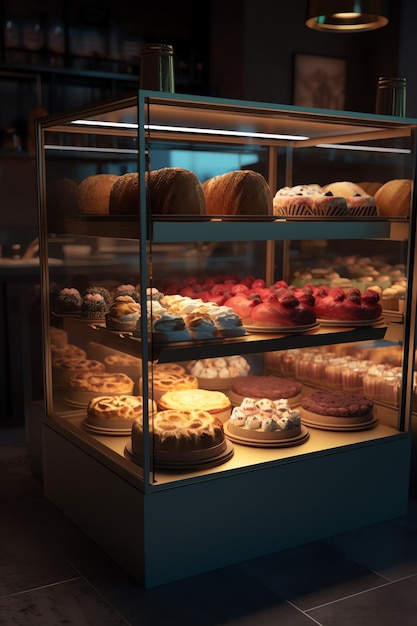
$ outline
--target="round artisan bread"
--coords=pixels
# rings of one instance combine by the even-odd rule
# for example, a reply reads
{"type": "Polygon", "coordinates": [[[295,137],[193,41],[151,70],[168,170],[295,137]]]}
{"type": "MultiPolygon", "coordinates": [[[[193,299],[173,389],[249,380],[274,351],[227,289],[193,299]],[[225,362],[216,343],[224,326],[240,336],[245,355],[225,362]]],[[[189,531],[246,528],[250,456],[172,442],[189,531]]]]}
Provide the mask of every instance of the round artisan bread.
{"type": "Polygon", "coordinates": [[[148,185],[149,187],[151,214],[160,215],[172,214],[179,215],[185,214],[204,215],[206,212],[206,205],[205,198],[202,186],[197,176],[191,171],[186,169],[175,167],[167,168],[150,171],[148,185]]]}
{"type": "Polygon", "coordinates": [[[82,214],[105,215],[109,214],[109,201],[111,190],[116,181],[118,180],[119,176],[111,174],[96,174],[88,177],[79,183],[77,191],[77,204],[78,212],[82,214]]]}
{"type": "Polygon", "coordinates": [[[410,179],[394,179],[387,182],[377,190],[374,197],[378,205],[380,216],[408,216],[410,213],[411,200],[412,182],[410,179]]]}
{"type": "Polygon", "coordinates": [[[202,185],[205,196],[207,214],[212,215],[272,215],[273,211],[273,200],[272,193],[265,179],[261,174],[251,170],[239,170],[229,172],[206,180],[202,185]]]}
{"type": "Polygon", "coordinates": [[[348,181],[340,181],[327,184],[323,189],[323,193],[330,192],[335,196],[339,197],[343,197],[347,199],[354,195],[359,194],[362,196],[367,196],[367,193],[362,187],[355,183],[348,181]]]}
{"type": "MultiPolygon", "coordinates": [[[[194,173],[182,168],[162,168],[145,174],[146,193],[149,194],[151,212],[156,215],[177,214],[205,214],[205,199],[200,181],[194,173]]],[[[110,199],[109,212],[113,215],[137,215],[139,211],[139,186],[140,182],[138,172],[122,175],[112,188],[110,199]]]]}
{"type": "MultiPolygon", "coordinates": [[[[117,181],[116,181],[111,190],[109,204],[109,211],[110,215],[139,215],[139,177],[137,172],[123,174],[117,181]]],[[[145,175],[145,182],[147,179],[147,172],[145,175]]]]}

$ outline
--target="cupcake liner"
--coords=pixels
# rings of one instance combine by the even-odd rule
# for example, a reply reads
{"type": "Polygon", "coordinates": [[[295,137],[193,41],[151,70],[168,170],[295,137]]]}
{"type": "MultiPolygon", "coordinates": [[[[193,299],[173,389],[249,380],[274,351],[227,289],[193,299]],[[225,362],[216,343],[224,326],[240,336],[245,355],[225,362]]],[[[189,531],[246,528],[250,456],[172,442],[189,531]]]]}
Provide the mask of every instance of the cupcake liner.
{"type": "Polygon", "coordinates": [[[314,215],[325,216],[343,216],[347,215],[347,207],[344,203],[338,204],[330,204],[326,205],[325,203],[321,204],[320,203],[315,205],[314,210],[314,215]]]}
{"type": "Polygon", "coordinates": [[[274,204],[274,215],[291,216],[310,216],[314,214],[311,206],[309,206],[297,203],[282,205],[274,204]]]}
{"type": "Polygon", "coordinates": [[[362,206],[348,207],[348,215],[354,217],[363,217],[361,216],[369,217],[373,217],[378,215],[378,210],[376,205],[371,206],[362,206]]]}

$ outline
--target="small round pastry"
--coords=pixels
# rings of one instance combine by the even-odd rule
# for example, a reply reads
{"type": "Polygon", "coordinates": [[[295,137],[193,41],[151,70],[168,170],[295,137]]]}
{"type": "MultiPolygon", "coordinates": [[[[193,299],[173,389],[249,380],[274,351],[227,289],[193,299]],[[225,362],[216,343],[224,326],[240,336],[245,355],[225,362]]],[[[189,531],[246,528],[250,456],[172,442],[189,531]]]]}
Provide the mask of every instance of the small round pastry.
{"type": "MultiPolygon", "coordinates": [[[[155,466],[162,462],[166,468],[170,463],[199,462],[212,458],[224,453],[227,449],[227,444],[224,432],[223,424],[219,419],[203,409],[189,409],[185,408],[180,410],[174,409],[160,411],[153,415],[152,422],[152,447],[154,451],[155,466]]],[[[131,443],[132,455],[137,459],[142,459],[144,444],[142,421],[139,417],[132,426],[131,443]]]]}
{"type": "Polygon", "coordinates": [[[373,401],[364,396],[337,391],[314,391],[302,399],[300,409],[302,422],[310,426],[330,430],[336,430],[346,428],[355,429],[355,426],[361,428],[365,424],[373,425],[377,422],[373,418],[373,401]]]}
{"type": "Polygon", "coordinates": [[[123,331],[127,332],[135,330],[140,314],[141,309],[139,304],[131,297],[126,295],[116,297],[110,308],[109,312],[105,316],[106,327],[111,330],[118,331],[123,331]]]}
{"type": "Polygon", "coordinates": [[[87,355],[85,350],[74,344],[69,344],[67,343],[61,346],[55,344],[51,344],[51,352],[52,362],[58,358],[71,358],[86,359],[87,355]]]}
{"type": "Polygon", "coordinates": [[[140,302],[140,295],[136,287],[132,284],[122,284],[118,285],[115,291],[114,296],[115,299],[121,296],[129,296],[136,302],[140,302]]]}
{"type": "MultiPolygon", "coordinates": [[[[92,427],[114,430],[131,430],[135,420],[142,418],[143,412],[143,397],[137,396],[120,394],[116,395],[109,394],[96,397],[90,400],[87,407],[87,417],[83,425],[92,427]]],[[[149,414],[156,413],[156,405],[149,399],[149,414]]]]}
{"type": "Polygon", "coordinates": [[[241,215],[245,216],[256,215],[273,215],[273,207],[272,193],[265,179],[260,173],[250,170],[238,170],[210,178],[203,182],[202,187],[204,192],[207,215],[241,215]]]}
{"type": "Polygon", "coordinates": [[[78,372],[69,378],[66,399],[68,403],[77,406],[86,406],[91,399],[97,396],[104,395],[118,395],[120,394],[129,395],[133,394],[134,386],[134,381],[124,373],[119,372],[115,373],[107,372],[94,372],[88,371],[86,372],[78,372]]]}
{"type": "Polygon", "coordinates": [[[67,387],[70,378],[76,374],[81,372],[94,373],[104,372],[105,368],[104,363],[91,359],[71,357],[59,357],[52,362],[52,377],[54,386],[61,387],[67,387]]]}
{"type": "Polygon", "coordinates": [[[410,214],[412,183],[411,179],[394,179],[387,182],[376,191],[374,196],[378,206],[380,216],[405,217],[410,214]]]}
{"type": "Polygon", "coordinates": [[[79,314],[81,308],[82,300],[80,292],[74,288],[62,288],[56,298],[54,307],[55,313],[62,314],[79,314]]]}
{"type": "Polygon", "coordinates": [[[104,319],[107,312],[108,308],[105,301],[103,297],[100,293],[88,293],[83,297],[80,311],[81,317],[89,320],[93,320],[104,319]]]}
{"type": "Polygon", "coordinates": [[[157,402],[159,410],[173,409],[178,411],[203,409],[224,423],[229,419],[232,407],[231,403],[227,395],[220,391],[200,389],[184,389],[169,391],[163,394],[157,402]]]}
{"type": "Polygon", "coordinates": [[[77,205],[79,214],[104,215],[109,215],[109,200],[112,187],[120,177],[112,174],[96,174],[88,177],[79,183],[77,194],[77,205]]]}
{"type": "Polygon", "coordinates": [[[99,293],[103,298],[107,306],[108,307],[109,307],[112,301],[112,297],[109,290],[107,288],[100,286],[90,286],[85,290],[84,295],[91,294],[99,293]]]}
{"type": "Polygon", "coordinates": [[[250,376],[239,377],[234,380],[228,394],[231,401],[234,406],[239,406],[245,397],[249,397],[254,399],[267,398],[273,401],[281,399],[287,400],[292,408],[299,404],[303,385],[301,382],[287,378],[283,378],[273,375],[248,375],[250,376]]]}

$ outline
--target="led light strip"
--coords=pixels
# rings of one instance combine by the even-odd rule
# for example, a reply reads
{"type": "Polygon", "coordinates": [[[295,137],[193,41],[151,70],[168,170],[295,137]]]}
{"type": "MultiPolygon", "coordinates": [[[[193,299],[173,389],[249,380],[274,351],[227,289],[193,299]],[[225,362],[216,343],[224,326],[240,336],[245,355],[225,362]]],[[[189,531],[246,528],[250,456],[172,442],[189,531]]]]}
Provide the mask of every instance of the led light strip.
{"type": "MultiPolygon", "coordinates": [[[[175,132],[182,133],[205,134],[214,135],[255,138],[260,139],[290,140],[299,141],[310,139],[306,136],[252,132],[248,131],[235,131],[220,129],[199,128],[175,126],[149,125],[144,125],[145,130],[175,132]]],[[[91,126],[110,127],[114,128],[135,129],[139,128],[137,124],[99,121],[89,120],[73,120],[72,124],[91,126]]]]}
{"type": "Polygon", "coordinates": [[[391,147],[364,146],[353,145],[347,144],[317,144],[315,147],[321,148],[345,150],[374,152],[389,153],[407,154],[411,154],[411,150],[391,147]]]}

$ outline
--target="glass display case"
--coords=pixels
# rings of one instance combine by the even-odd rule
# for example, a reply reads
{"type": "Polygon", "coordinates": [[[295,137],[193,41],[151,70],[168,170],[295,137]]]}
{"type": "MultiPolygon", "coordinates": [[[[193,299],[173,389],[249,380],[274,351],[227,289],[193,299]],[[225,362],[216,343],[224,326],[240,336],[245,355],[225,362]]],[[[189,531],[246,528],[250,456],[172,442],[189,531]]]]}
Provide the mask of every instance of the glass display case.
{"type": "MultiPolygon", "coordinates": [[[[415,223],[414,194],[409,197],[407,210],[398,212],[394,196],[390,215],[272,215],[272,198],[278,189],[303,184],[326,185],[336,181],[373,182],[380,187],[388,181],[414,181],[416,120],[142,91],[135,97],[45,118],[37,126],[45,381],[44,474],[46,495],[147,587],[402,514],[406,510],[411,452],[411,420],[414,398],[415,223]],[[252,294],[272,287],[300,294],[319,286],[377,293],[383,311],[370,320],[331,321],[315,316],[311,323],[266,326],[236,312],[238,328],[198,334],[187,318],[197,312],[213,321],[212,307],[231,307],[230,298],[245,286],[252,294]],[[272,195],[269,214],[247,211],[245,215],[211,214],[191,206],[184,192],[176,196],[166,213],[157,209],[152,190],[152,174],[169,168],[194,174],[200,183],[230,172],[257,172],[266,180],[272,195]],[[255,382],[272,377],[300,384],[301,394],[289,412],[301,413],[301,424],[293,436],[254,435],[244,438],[230,427],[232,410],[240,405],[233,388],[235,376],[255,382]],[[162,438],[172,443],[160,452],[160,411],[178,407],[162,402],[157,373],[163,369],[193,378],[184,410],[202,409],[206,420],[221,413],[222,446],[181,456],[190,439],[199,441],[200,431],[173,443],[164,429],[162,438]],[[318,424],[296,407],[310,392],[330,390],[368,397],[373,411],[364,421],[318,424]],[[91,418],[90,401],[96,397],[141,397],[141,417],[133,422],[103,418],[91,418]],[[169,315],[183,321],[182,333],[156,330],[162,309],[182,298],[188,307],[182,317],[169,308],[169,315]],[[137,178],[133,205],[116,206],[115,183],[128,174],[137,178]],[[112,324],[109,308],[119,294],[130,307],[125,326],[112,324]],[[100,392],[85,388],[83,372],[115,374],[100,392]],[[370,382],[364,391],[362,377],[374,371],[389,379],[383,393],[370,382]],[[393,302],[383,291],[401,281],[401,295],[393,302]],[[216,359],[223,375],[202,374],[201,366],[213,367],[216,359]],[[241,370],[226,369],[232,356],[245,364],[241,370]],[[131,518],[134,537],[123,532],[123,520],[131,518]],[[209,531],[213,540],[201,546],[198,537],[209,531]],[[86,195],[86,180],[96,185],[86,195]],[[121,386],[127,375],[132,387],[121,386]],[[226,414],[218,407],[226,399],[226,414]],[[210,392],[199,397],[195,388],[210,392]],[[78,389],[72,379],[82,378],[78,389]]],[[[175,377],[170,390],[179,390],[175,377]]]]}

